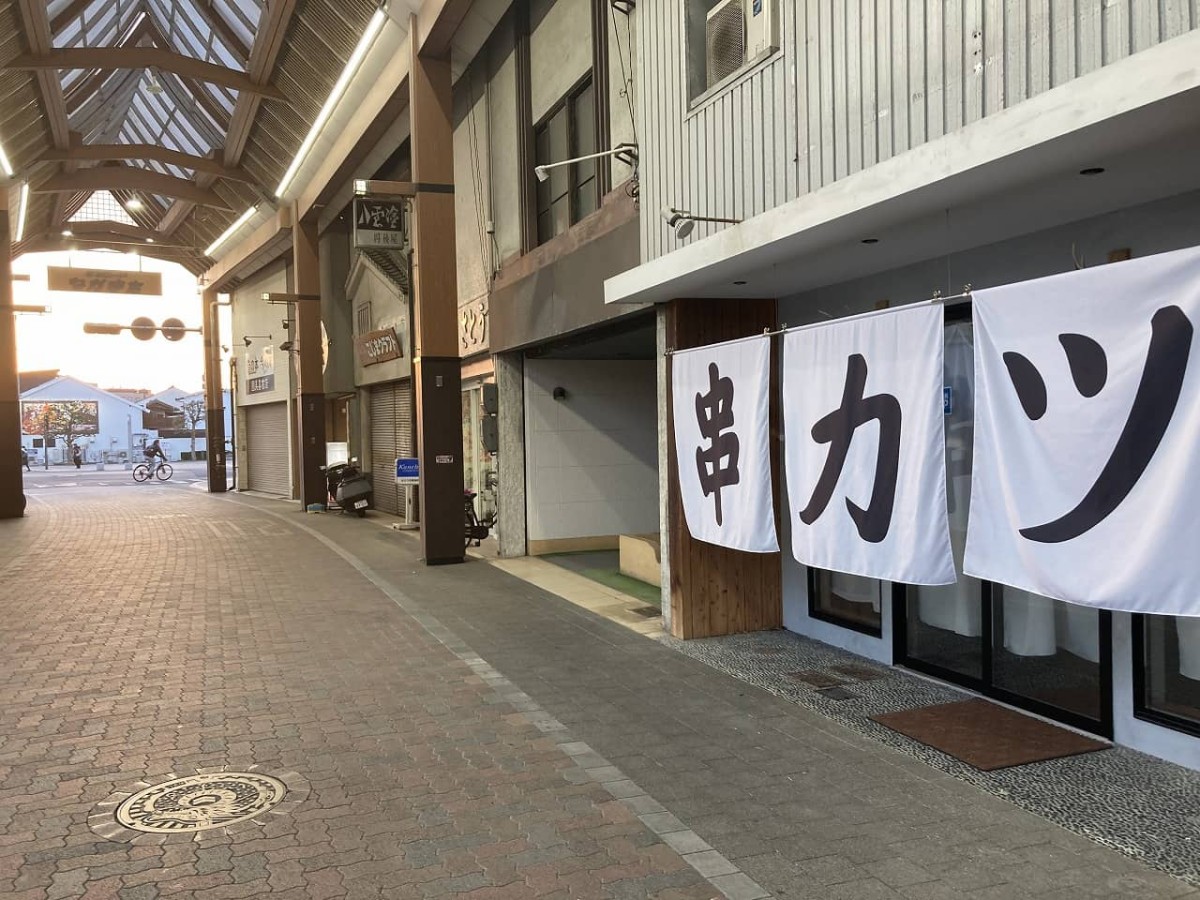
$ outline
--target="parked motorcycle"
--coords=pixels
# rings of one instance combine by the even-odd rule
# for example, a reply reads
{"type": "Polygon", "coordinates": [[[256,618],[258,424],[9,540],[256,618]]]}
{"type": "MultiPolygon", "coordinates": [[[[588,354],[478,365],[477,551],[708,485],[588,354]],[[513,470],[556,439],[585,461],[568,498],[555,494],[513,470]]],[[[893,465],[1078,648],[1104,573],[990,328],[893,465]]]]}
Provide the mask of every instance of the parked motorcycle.
{"type": "Polygon", "coordinates": [[[372,505],[372,488],[367,476],[357,468],[357,457],[353,457],[347,462],[339,462],[324,468],[327,484],[328,494],[344,512],[354,513],[361,517],[365,517],[367,509],[372,505]]]}

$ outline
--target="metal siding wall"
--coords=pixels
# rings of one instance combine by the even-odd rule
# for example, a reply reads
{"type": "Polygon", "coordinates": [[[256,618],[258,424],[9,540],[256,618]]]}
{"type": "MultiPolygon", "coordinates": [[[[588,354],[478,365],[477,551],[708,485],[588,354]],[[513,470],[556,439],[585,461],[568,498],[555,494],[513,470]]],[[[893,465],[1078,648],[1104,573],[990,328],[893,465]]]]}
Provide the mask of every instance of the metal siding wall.
{"type": "MultiPolygon", "coordinates": [[[[689,111],[683,0],[660,0],[639,5],[639,132],[642,136],[642,254],[647,261],[677,248],[678,243],[656,214],[667,205],[704,215],[747,218],[955,130],[1124,57],[1200,27],[1200,0],[779,0],[781,53],[697,108],[689,111]]],[[[698,240],[724,226],[699,223],[690,241],[698,240]]]]}

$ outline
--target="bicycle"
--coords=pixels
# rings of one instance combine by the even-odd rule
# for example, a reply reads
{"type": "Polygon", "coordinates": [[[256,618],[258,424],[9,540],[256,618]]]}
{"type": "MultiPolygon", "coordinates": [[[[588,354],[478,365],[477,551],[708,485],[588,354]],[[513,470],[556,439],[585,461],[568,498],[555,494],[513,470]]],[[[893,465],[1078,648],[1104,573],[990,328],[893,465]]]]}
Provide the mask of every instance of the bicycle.
{"type": "Polygon", "coordinates": [[[167,463],[161,462],[155,467],[151,469],[151,464],[145,463],[141,463],[134,467],[132,474],[134,480],[139,483],[143,483],[154,477],[161,481],[165,481],[171,478],[173,471],[172,467],[167,463]]]}

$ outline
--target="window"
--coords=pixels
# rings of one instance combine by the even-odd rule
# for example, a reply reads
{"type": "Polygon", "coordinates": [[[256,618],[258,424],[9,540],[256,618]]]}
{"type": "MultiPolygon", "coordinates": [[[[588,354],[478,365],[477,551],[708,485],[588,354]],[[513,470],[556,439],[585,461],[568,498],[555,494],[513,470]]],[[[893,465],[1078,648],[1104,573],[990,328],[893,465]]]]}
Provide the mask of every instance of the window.
{"type": "Polygon", "coordinates": [[[362,335],[371,331],[372,321],[371,303],[367,302],[358,306],[356,310],[356,335],[362,335]]]}
{"type": "Polygon", "coordinates": [[[1180,730],[1200,735],[1200,619],[1154,615],[1135,616],[1135,647],[1136,711],[1138,716],[1180,730]]]}
{"type": "Polygon", "coordinates": [[[830,622],[855,630],[878,636],[882,634],[881,609],[881,584],[877,579],[810,568],[809,573],[809,612],[812,617],[830,622]]]}
{"type": "Polygon", "coordinates": [[[777,0],[685,0],[689,98],[694,100],[720,85],[748,64],[758,60],[779,47],[777,0]]]}
{"type": "MultiPolygon", "coordinates": [[[[597,159],[548,169],[548,179],[537,183],[537,236],[539,245],[567,230],[570,226],[598,208],[597,173],[597,159]]],[[[535,165],[546,165],[596,152],[596,134],[594,90],[590,75],[535,127],[535,165]]]]}

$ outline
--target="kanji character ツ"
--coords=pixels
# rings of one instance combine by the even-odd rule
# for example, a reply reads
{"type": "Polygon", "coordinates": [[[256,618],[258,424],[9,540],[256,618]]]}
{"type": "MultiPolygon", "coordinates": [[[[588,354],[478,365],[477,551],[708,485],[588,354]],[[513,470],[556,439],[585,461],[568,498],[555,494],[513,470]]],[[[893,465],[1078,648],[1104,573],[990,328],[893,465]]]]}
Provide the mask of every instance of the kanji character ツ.
{"type": "MultiPolygon", "coordinates": [[[[1174,305],[1160,308],[1151,318],[1151,339],[1143,371],[1128,418],[1112,452],[1091,488],[1073,509],[1051,522],[1018,530],[1023,537],[1041,543],[1060,543],[1079,537],[1107,518],[1126,498],[1146,470],[1166,432],[1180,396],[1191,349],[1193,325],[1181,309],[1174,305]]],[[[1101,345],[1086,335],[1066,333],[1058,335],[1076,388],[1083,398],[1096,397],[1107,383],[1107,357],[1101,345]]],[[[1019,352],[1005,352],[1002,357],[1023,410],[1032,421],[1038,421],[1048,410],[1048,394],[1045,382],[1035,365],[1019,352]]]]}
{"type": "Polygon", "coordinates": [[[864,397],[868,367],[861,353],[848,356],[846,380],[840,407],[817,421],[811,429],[811,437],[818,443],[830,445],[826,461],[807,506],[799,514],[801,521],[810,526],[823,514],[832,497],[846,462],[855,430],[873,420],[879,421],[879,442],[872,495],[867,507],[860,507],[848,498],[845,502],[860,536],[870,543],[882,542],[889,532],[897,485],[902,419],[901,405],[892,394],[880,394],[864,397]]]}
{"type": "Polygon", "coordinates": [[[738,435],[731,430],[734,424],[733,404],[734,384],[730,378],[720,376],[717,363],[709,363],[710,388],[707,394],[696,393],[695,404],[700,433],[710,443],[708,448],[696,447],[696,461],[700,484],[705,496],[714,495],[716,523],[723,525],[721,497],[722,488],[740,483],[739,465],[740,443],[738,435]]]}

